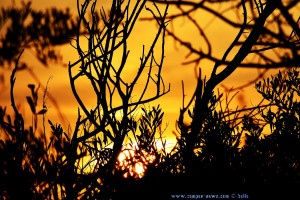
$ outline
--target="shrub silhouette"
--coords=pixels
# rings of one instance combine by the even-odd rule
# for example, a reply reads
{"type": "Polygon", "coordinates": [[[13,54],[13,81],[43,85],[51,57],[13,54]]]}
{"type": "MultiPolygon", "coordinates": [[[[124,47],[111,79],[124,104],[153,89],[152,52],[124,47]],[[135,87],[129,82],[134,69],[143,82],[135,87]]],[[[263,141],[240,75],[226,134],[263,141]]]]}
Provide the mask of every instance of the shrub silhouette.
{"type": "MultiPolygon", "coordinates": [[[[267,79],[256,84],[256,89],[264,98],[268,102],[267,107],[259,110],[261,120],[248,118],[244,118],[244,128],[247,132],[245,145],[241,151],[241,156],[242,166],[246,172],[248,182],[254,184],[258,182],[263,185],[268,183],[273,187],[271,191],[278,190],[282,190],[286,186],[299,185],[299,129],[299,71],[294,68],[284,73],[280,72],[275,76],[267,79]],[[262,133],[263,128],[267,128],[266,135],[262,133]]],[[[290,189],[285,190],[286,195],[297,195],[299,198],[299,193],[295,191],[290,191],[290,189]]]]}
{"type": "MultiPolygon", "coordinates": [[[[255,114],[245,114],[241,121],[239,116],[229,120],[225,116],[228,112],[216,111],[216,104],[221,103],[221,98],[212,98],[211,112],[206,115],[197,143],[197,147],[194,159],[189,161],[193,167],[193,171],[187,171],[182,161],[185,150],[185,137],[178,138],[178,143],[171,152],[167,153],[157,149],[154,136],[157,131],[161,134],[160,128],[163,116],[162,108],[143,109],[144,115],[132,126],[133,130],[139,127],[141,134],[135,137],[137,152],[144,150],[155,155],[155,161],[149,164],[144,177],[137,179],[133,177],[123,178],[124,173],[129,172],[127,167],[117,172],[115,185],[105,186],[100,183],[96,184],[98,176],[93,172],[89,174],[80,173],[80,165],[73,163],[74,167],[69,165],[70,160],[77,160],[87,153],[83,149],[80,153],[72,151],[72,140],[62,129],[60,125],[55,125],[50,121],[52,132],[52,136],[49,143],[41,136],[37,135],[32,126],[26,130],[22,116],[17,109],[12,99],[12,105],[16,112],[14,118],[4,113],[6,109],[1,107],[1,132],[6,134],[6,138],[1,140],[1,196],[13,199],[26,197],[30,198],[53,199],[58,199],[66,195],[78,196],[83,188],[89,188],[83,196],[98,198],[103,196],[110,197],[142,195],[150,197],[168,198],[172,194],[187,194],[191,193],[206,194],[210,193],[225,194],[243,192],[256,199],[274,196],[291,197],[298,194],[297,189],[293,187],[299,185],[299,86],[299,71],[294,69],[282,72],[256,84],[256,88],[267,103],[253,108],[259,111],[255,114]],[[118,192],[102,194],[102,187],[113,187],[118,192]],[[76,188],[72,187],[72,194],[68,193],[63,189],[75,183],[79,184],[76,188]],[[281,193],[283,185],[294,186],[281,193]],[[242,121],[242,127],[238,128],[235,124],[242,121]],[[241,141],[245,136],[242,146],[241,141]]],[[[97,159],[105,161],[110,158],[111,150],[102,151],[97,159]]],[[[11,80],[12,94],[15,80],[13,73],[11,80]]]]}
{"type": "Polygon", "coordinates": [[[53,133],[49,143],[44,134],[39,134],[36,130],[36,125],[39,117],[46,113],[44,110],[36,112],[37,101],[38,97],[34,85],[28,85],[33,95],[27,97],[34,119],[33,125],[28,128],[26,128],[22,114],[20,114],[15,103],[13,91],[16,79],[15,74],[18,69],[18,61],[11,75],[11,102],[14,112],[14,116],[6,114],[6,109],[1,106],[1,118],[0,122],[1,126],[1,138],[0,142],[1,160],[1,183],[0,194],[3,199],[21,199],[25,198],[32,199],[58,199],[61,195],[59,191],[60,187],[64,187],[65,181],[61,180],[68,180],[65,176],[66,166],[64,157],[69,148],[69,138],[63,131],[60,125],[54,125],[50,122],[53,133]]]}
{"type": "MultiPolygon", "coordinates": [[[[79,60],[69,64],[69,72],[72,91],[80,107],[75,129],[71,137],[62,129],[61,125],[54,124],[49,120],[52,131],[52,135],[48,141],[46,137],[49,133],[43,132],[44,138],[39,138],[36,133],[37,115],[42,115],[47,112],[46,108],[40,111],[36,110],[38,96],[34,85],[28,86],[32,92],[32,97],[26,97],[34,117],[34,125],[27,130],[24,125],[24,121],[15,104],[13,90],[16,78],[14,73],[24,67],[20,63],[20,57],[17,58],[15,67],[11,76],[11,99],[15,117],[14,123],[11,122],[11,117],[5,114],[5,109],[3,109],[1,123],[2,127],[9,136],[1,142],[4,154],[9,156],[9,149],[11,145],[16,147],[20,146],[15,154],[21,153],[16,161],[3,157],[3,163],[10,163],[17,166],[18,174],[8,170],[9,166],[4,165],[3,180],[1,192],[5,198],[24,198],[59,199],[63,198],[74,199],[78,197],[85,198],[108,199],[118,194],[124,186],[122,182],[123,176],[127,169],[117,169],[118,157],[131,134],[139,145],[135,152],[141,152],[152,153],[157,149],[154,134],[162,134],[160,125],[162,120],[162,113],[160,107],[155,107],[149,112],[144,109],[141,118],[135,117],[135,112],[139,107],[160,97],[169,91],[169,87],[165,86],[161,74],[164,57],[164,35],[166,11],[162,12],[154,5],[155,12],[162,14],[157,20],[159,28],[148,51],[143,47],[139,66],[135,76],[128,84],[124,79],[123,75],[129,53],[127,41],[139,15],[145,6],[146,1],[135,2],[133,11],[130,7],[130,1],[124,6],[123,1],[113,1],[111,9],[107,14],[102,8],[100,13],[103,27],[98,30],[99,16],[95,11],[96,2],[85,1],[78,9],[79,13],[78,26],[75,39],[79,60]],[[79,94],[76,87],[78,81],[83,76],[91,82],[92,89],[97,99],[95,108],[90,108],[83,103],[85,97],[79,94]],[[34,179],[23,178],[25,184],[24,191],[19,193],[10,185],[6,186],[7,180],[11,180],[17,175],[19,177],[31,175],[34,179]],[[144,89],[136,100],[131,97],[134,95],[136,83],[142,84],[141,77],[147,74],[144,89]],[[123,51],[123,56],[119,67],[114,64],[114,53],[119,49],[123,51]],[[88,52],[82,49],[81,43],[82,28],[89,42],[88,52]],[[160,57],[154,53],[157,41],[161,40],[161,53],[160,57]],[[156,94],[149,96],[147,90],[156,86],[156,94]],[[92,20],[90,24],[87,19],[87,9],[91,10],[92,20]],[[115,106],[115,99],[121,99],[121,105],[115,106]],[[37,151],[37,155],[31,153],[31,149],[37,151]],[[116,115],[121,113],[121,119],[116,115]],[[80,115],[82,110],[85,116],[80,115]],[[139,136],[137,129],[141,132],[139,136]],[[28,162],[28,166],[23,164],[28,162]],[[22,137],[18,137],[19,133],[22,137]]],[[[151,9],[147,8],[150,13],[154,13],[151,9]]]]}

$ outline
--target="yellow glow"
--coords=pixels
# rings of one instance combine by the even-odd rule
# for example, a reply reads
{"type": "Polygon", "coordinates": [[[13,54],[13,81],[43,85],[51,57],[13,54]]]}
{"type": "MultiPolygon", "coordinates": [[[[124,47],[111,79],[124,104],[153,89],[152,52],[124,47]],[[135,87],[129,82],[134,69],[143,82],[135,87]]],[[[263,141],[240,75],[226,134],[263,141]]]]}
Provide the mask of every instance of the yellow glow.
{"type": "Polygon", "coordinates": [[[123,171],[124,171],[123,177],[127,178],[128,177],[141,178],[144,176],[147,169],[147,166],[155,161],[155,155],[152,154],[145,151],[146,150],[142,150],[131,148],[124,148],[120,154],[118,158],[117,169],[123,171]]]}
{"type": "MultiPolygon", "coordinates": [[[[163,71],[164,82],[171,84],[171,92],[150,104],[155,105],[160,104],[164,112],[164,122],[168,124],[166,131],[166,135],[170,140],[175,140],[175,136],[171,133],[175,130],[175,125],[179,115],[179,111],[182,106],[182,87],[181,82],[184,81],[185,95],[185,101],[187,102],[194,92],[196,85],[196,70],[201,66],[203,75],[209,75],[214,63],[203,61],[200,66],[189,65],[183,66],[182,62],[186,60],[186,56],[188,51],[182,48],[169,37],[166,37],[165,60],[163,71]]],[[[29,50],[25,50],[21,60],[28,63],[32,71],[39,79],[41,84],[45,86],[48,79],[52,77],[49,83],[48,91],[57,101],[58,109],[48,97],[47,102],[48,111],[46,117],[58,123],[62,124],[65,130],[71,129],[70,133],[75,126],[77,117],[78,105],[74,97],[70,88],[67,68],[60,65],[54,64],[47,68],[41,65],[29,50]],[[57,109],[61,112],[65,119],[60,118],[57,109]]],[[[149,47],[157,29],[155,23],[144,21],[138,21],[133,32],[133,36],[129,42],[130,52],[127,77],[130,80],[137,69],[142,50],[142,46],[149,47]]],[[[207,33],[213,40],[214,54],[221,56],[232,41],[236,33],[229,27],[225,27],[218,21],[209,24],[214,17],[205,13],[199,13],[199,19],[207,19],[207,33]]],[[[26,103],[26,97],[29,93],[25,85],[38,82],[27,71],[17,72],[16,86],[15,90],[17,105],[23,105],[27,110],[25,116],[26,122],[30,122],[31,114],[26,103]]],[[[224,92],[228,88],[234,88],[247,83],[259,74],[257,69],[237,69],[233,74],[220,85],[220,92],[224,92]]],[[[232,108],[255,105],[260,100],[260,96],[251,85],[250,87],[240,90],[238,99],[233,99],[232,108]]],[[[188,41],[192,38],[199,38],[198,32],[194,29],[190,23],[184,23],[180,22],[170,24],[169,27],[173,26],[176,33],[188,41]]],[[[76,51],[70,44],[68,44],[57,47],[62,55],[64,64],[76,61],[78,55],[76,51]]],[[[8,107],[7,112],[11,111],[9,99],[9,76],[11,72],[5,72],[6,82],[1,88],[0,102],[8,107]]],[[[87,88],[91,87],[86,84],[82,84],[78,86],[79,94],[85,94],[85,103],[90,106],[95,105],[95,98],[91,95],[86,95],[87,88]]],[[[63,8],[69,7],[73,15],[77,15],[76,5],[75,1],[67,0],[54,5],[63,8]]],[[[42,0],[42,3],[34,0],[32,4],[33,8],[42,8],[53,6],[49,1],[42,0]]],[[[109,1],[98,1],[99,5],[109,6],[109,1]]],[[[168,13],[171,14],[178,10],[174,7],[170,7],[168,13]]],[[[11,1],[7,0],[3,2],[4,6],[11,5],[11,1]]],[[[143,11],[141,16],[149,16],[149,12],[143,11]]],[[[195,41],[194,46],[201,46],[200,41],[195,41]]],[[[279,70],[270,70],[268,74],[273,74],[279,70]]],[[[142,89],[138,87],[138,92],[142,89]]],[[[141,83],[136,86],[140,87],[141,83]]],[[[117,104],[121,102],[114,102],[117,104]]]]}

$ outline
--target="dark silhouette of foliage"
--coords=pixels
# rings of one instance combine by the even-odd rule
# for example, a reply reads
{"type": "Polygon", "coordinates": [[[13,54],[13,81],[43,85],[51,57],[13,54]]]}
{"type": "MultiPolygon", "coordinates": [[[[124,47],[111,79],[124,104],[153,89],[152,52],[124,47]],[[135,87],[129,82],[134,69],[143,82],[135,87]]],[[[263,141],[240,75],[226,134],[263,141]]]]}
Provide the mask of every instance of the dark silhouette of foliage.
{"type": "Polygon", "coordinates": [[[2,198],[7,199],[53,199],[58,199],[64,192],[59,192],[58,187],[63,187],[64,183],[65,175],[67,171],[65,162],[69,145],[70,141],[68,135],[64,133],[60,125],[54,125],[49,120],[54,135],[48,141],[45,135],[37,133],[36,128],[38,117],[46,113],[42,110],[36,113],[37,99],[37,92],[34,85],[28,85],[33,95],[27,97],[34,119],[33,125],[26,129],[23,116],[18,110],[14,100],[14,93],[13,91],[16,80],[15,74],[18,70],[18,62],[19,58],[11,76],[11,104],[13,108],[15,116],[8,115],[5,108],[1,107],[1,118],[0,122],[1,128],[1,145],[0,149],[1,153],[1,183],[0,194],[2,198]]]}
{"type": "MultiPolygon", "coordinates": [[[[0,43],[0,68],[4,69],[4,72],[9,71],[16,61],[21,51],[24,50],[31,52],[43,66],[47,67],[51,64],[56,63],[62,64],[62,56],[56,48],[57,46],[69,43],[76,34],[77,24],[77,18],[72,16],[69,9],[59,9],[54,7],[43,10],[36,10],[32,8],[30,1],[26,3],[22,1],[20,7],[14,6],[14,5],[7,7],[2,7],[0,11],[0,26],[1,30],[0,43]]],[[[19,60],[19,69],[27,70],[36,81],[40,83],[39,86],[42,90],[46,90],[39,77],[35,74],[34,69],[38,67],[38,64],[33,66],[28,66],[27,61],[19,60]]],[[[55,107],[61,121],[65,126],[65,117],[61,112],[58,104],[53,96],[48,91],[47,96],[52,102],[55,107]]],[[[5,77],[4,73],[0,73],[0,85],[5,87],[5,77]]]]}
{"type": "Polygon", "coordinates": [[[299,175],[300,170],[299,167],[299,132],[300,134],[299,125],[299,71],[294,68],[284,73],[280,72],[275,76],[256,83],[257,92],[261,93],[268,106],[263,109],[259,109],[259,116],[256,118],[245,117],[243,121],[243,129],[247,132],[245,144],[241,150],[241,161],[243,170],[247,171],[245,179],[250,183],[264,187],[264,185],[271,185],[270,191],[278,190],[282,190],[283,187],[287,188],[285,192],[279,193],[284,198],[292,197],[293,194],[299,197],[299,193],[288,187],[299,186],[300,182],[299,175]],[[263,129],[267,130],[263,134],[263,129]]]}
{"type": "MultiPolygon", "coordinates": [[[[178,126],[179,130],[178,145],[182,170],[186,180],[203,180],[207,187],[200,186],[204,190],[214,188],[218,190],[227,190],[226,185],[234,185],[238,187],[241,182],[249,185],[249,192],[256,183],[258,189],[264,182],[260,174],[265,173],[262,160],[271,155],[258,154],[258,162],[259,167],[254,165],[248,169],[237,174],[241,166],[239,145],[242,132],[235,129],[240,120],[238,116],[246,111],[250,113],[245,115],[244,125],[248,124],[255,137],[263,131],[257,123],[246,123],[247,119],[255,118],[255,107],[230,113],[217,112],[214,105],[220,101],[222,96],[216,96],[213,91],[221,82],[227,78],[239,67],[249,67],[270,69],[276,67],[299,67],[299,20],[294,20],[289,12],[297,5],[298,1],[283,2],[279,1],[267,1],[263,3],[259,1],[230,1],[229,9],[226,7],[224,13],[215,11],[210,7],[217,3],[228,5],[228,1],[201,1],[197,2],[187,1],[154,1],[157,3],[173,5],[179,10],[178,14],[167,16],[173,21],[179,18],[185,18],[195,26],[208,48],[196,48],[197,42],[193,41],[186,41],[180,38],[173,29],[167,29],[167,34],[190,51],[189,56],[193,55],[197,58],[186,62],[185,64],[193,63],[198,67],[203,59],[212,60],[215,64],[209,77],[202,79],[200,68],[198,82],[194,94],[189,102],[185,104],[185,95],[183,90],[183,105],[178,120],[178,126]],[[191,13],[202,11],[211,13],[226,24],[238,29],[237,35],[221,58],[215,57],[212,52],[213,47],[206,34],[200,20],[195,19],[191,13]],[[234,22],[225,15],[227,10],[236,10],[237,14],[243,16],[239,23],[234,22]],[[250,180],[243,178],[243,174],[249,174],[250,180]],[[288,26],[292,31],[288,33],[283,32],[288,26]],[[186,115],[190,117],[190,123],[185,122],[186,115]],[[228,120],[228,115],[234,115],[233,119],[228,120]],[[275,56],[270,54],[270,50],[275,51],[275,56]],[[228,61],[229,54],[235,55],[228,61]],[[254,170],[254,177],[250,172],[254,170]],[[271,28],[276,25],[278,29],[271,28]],[[252,58],[246,60],[246,56],[252,58]]],[[[277,103],[282,104],[291,102],[278,102],[281,97],[272,93],[274,100],[278,98],[277,103]]],[[[250,155],[244,158],[253,165],[250,155]]],[[[267,108],[258,104],[257,108],[267,108]]],[[[250,141],[260,139],[253,137],[250,141]]],[[[270,185],[271,181],[267,181],[266,185],[270,185]]],[[[280,163],[274,163],[276,167],[280,163]]],[[[260,188],[258,191],[263,192],[260,188]]]]}
{"type": "MultiPolygon", "coordinates": [[[[13,7],[3,8],[1,9],[0,18],[1,22],[0,27],[3,28],[4,35],[0,39],[0,67],[9,66],[15,62],[19,55],[22,49],[31,49],[36,57],[43,65],[48,66],[50,61],[60,61],[61,57],[59,53],[53,47],[57,45],[65,44],[70,42],[71,38],[75,36],[77,26],[76,23],[76,19],[72,18],[69,9],[63,10],[55,8],[50,8],[43,11],[41,10],[33,10],[31,7],[31,2],[26,3],[22,2],[22,8],[13,7]]],[[[20,63],[20,68],[26,68],[26,63],[20,63]]]]}
{"type": "MultiPolygon", "coordinates": [[[[127,60],[130,54],[127,43],[138,17],[145,6],[147,1],[140,1],[133,4],[133,11],[130,10],[130,2],[116,1],[112,1],[111,10],[107,13],[101,8],[100,13],[101,19],[95,14],[96,2],[93,2],[90,6],[89,1],[85,1],[79,9],[79,20],[75,47],[79,56],[79,60],[69,65],[69,74],[72,91],[79,105],[85,116],[80,117],[77,122],[78,128],[83,131],[73,136],[73,140],[76,145],[82,145],[85,150],[91,153],[91,159],[99,160],[94,167],[94,172],[105,186],[98,189],[105,194],[115,195],[115,186],[119,184],[121,172],[116,172],[116,164],[125,142],[128,137],[137,137],[137,123],[134,117],[136,110],[142,105],[157,99],[169,91],[169,87],[166,87],[162,78],[161,71],[164,59],[164,31],[167,24],[165,20],[167,12],[161,13],[159,9],[154,5],[155,12],[159,14],[156,20],[159,28],[148,51],[143,45],[140,63],[130,81],[125,80],[127,65],[127,60]],[[90,92],[95,98],[95,107],[90,107],[84,103],[86,94],[80,94],[76,87],[77,82],[84,79],[90,81],[91,85],[90,92]],[[82,38],[80,38],[80,29],[84,29],[87,34],[85,34],[89,48],[85,49],[81,46],[82,38]],[[161,55],[157,56],[154,52],[159,40],[161,41],[161,55]],[[121,61],[116,62],[114,55],[120,49],[122,56],[121,61]],[[136,94],[136,87],[137,83],[142,84],[144,89],[136,94]],[[90,7],[92,16],[90,21],[87,19],[86,12],[90,7]],[[149,88],[153,87],[156,91],[153,95],[149,93],[149,88]],[[103,159],[102,151],[110,152],[103,159]],[[140,78],[146,73],[145,81],[140,78]],[[100,30],[97,25],[101,23],[100,30]],[[113,145],[109,149],[108,145],[113,145]],[[119,105],[115,103],[121,102],[119,105]]],[[[141,135],[137,141],[140,146],[139,151],[145,151],[150,150],[142,148],[145,142],[151,145],[154,140],[154,133],[150,138],[146,138],[148,134],[155,130],[161,121],[160,116],[152,121],[152,114],[147,114],[144,109],[144,112],[147,117],[143,117],[139,128],[141,135]],[[148,118],[154,124],[149,127],[149,122],[146,124],[148,118]],[[153,130],[146,130],[150,128],[153,130]]],[[[154,14],[154,12],[146,7],[147,10],[154,14]]]]}
{"type": "MultiPolygon", "coordinates": [[[[4,166],[3,179],[1,186],[1,193],[6,198],[20,198],[59,199],[63,198],[74,199],[78,197],[86,198],[107,199],[116,195],[123,191],[124,185],[120,183],[126,170],[118,168],[118,156],[123,150],[126,140],[131,138],[130,133],[134,136],[137,143],[142,144],[135,151],[136,157],[141,153],[151,153],[156,152],[155,134],[159,133],[162,141],[160,127],[162,120],[162,113],[160,107],[154,108],[149,112],[144,108],[141,119],[135,117],[135,112],[139,107],[160,97],[169,91],[169,87],[165,87],[161,74],[164,57],[164,37],[166,10],[162,14],[154,4],[155,12],[161,13],[161,17],[157,19],[157,23],[160,27],[148,51],[143,46],[140,66],[139,66],[135,77],[128,83],[124,80],[123,75],[129,53],[127,41],[139,15],[145,6],[146,1],[135,2],[134,9],[130,11],[129,2],[123,7],[123,1],[113,1],[111,9],[107,14],[102,8],[100,16],[95,12],[96,2],[85,1],[81,6],[78,1],[78,25],[75,33],[79,60],[69,65],[70,80],[73,93],[86,117],[81,116],[80,110],[78,110],[78,119],[74,132],[70,134],[65,133],[61,126],[48,121],[52,130],[52,135],[48,140],[45,136],[50,134],[43,132],[43,137],[39,137],[35,127],[39,116],[43,116],[47,111],[46,107],[39,111],[36,109],[38,97],[37,88],[33,85],[28,85],[32,95],[26,98],[34,117],[34,125],[27,130],[24,125],[24,121],[15,104],[13,91],[16,71],[23,69],[19,56],[16,60],[16,65],[11,76],[11,99],[15,115],[15,124],[11,123],[11,116],[5,114],[5,108],[2,109],[1,128],[10,136],[1,141],[3,155],[9,155],[9,147],[21,145],[22,149],[16,148],[16,154],[24,155],[15,161],[5,157],[2,159],[3,163],[10,163],[18,167],[18,174],[8,170],[9,166],[4,166]],[[75,82],[83,76],[91,81],[91,85],[98,100],[95,108],[90,108],[82,102],[82,98],[77,91],[75,82]],[[142,84],[141,77],[145,74],[149,75],[144,83],[146,87],[136,101],[131,98],[136,93],[134,89],[138,81],[142,84]],[[19,192],[10,185],[6,185],[8,180],[14,180],[15,176],[24,180],[24,192],[19,192]],[[113,64],[114,52],[120,48],[123,52],[122,63],[118,67],[113,64]],[[85,30],[85,35],[89,41],[88,51],[83,50],[80,42],[82,34],[81,29],[85,30]],[[162,41],[160,49],[162,51],[161,55],[154,54],[158,40],[162,41]],[[152,96],[148,96],[148,87],[157,87],[157,93],[152,96]],[[113,107],[117,94],[122,101],[120,106],[113,107]],[[91,9],[92,19],[90,24],[87,19],[87,9],[91,9]],[[98,20],[101,20],[103,26],[99,31],[98,20]],[[122,114],[121,120],[117,116],[117,112],[122,114]],[[74,70],[80,63],[79,72],[74,70]],[[32,179],[21,178],[26,175],[32,179]],[[27,158],[27,154],[31,155],[32,159],[27,158]],[[111,149],[110,144],[114,144],[111,149]],[[28,162],[28,166],[23,164],[28,162]],[[18,138],[19,133],[22,137],[18,138]]],[[[147,162],[142,155],[139,161],[147,162]]],[[[153,13],[152,9],[146,8],[149,12],[153,13]]]]}
{"type": "MultiPolygon", "coordinates": [[[[196,59],[187,63],[195,63],[197,67],[203,59],[209,59],[215,63],[209,78],[202,79],[200,69],[199,74],[198,83],[193,96],[187,105],[183,104],[178,121],[178,126],[180,130],[182,138],[184,138],[184,151],[183,158],[188,171],[193,171],[194,166],[190,160],[193,160],[195,156],[194,149],[197,148],[198,138],[203,134],[202,129],[205,125],[205,121],[209,116],[212,109],[210,104],[215,100],[214,90],[221,82],[227,78],[239,67],[261,67],[268,68],[281,66],[282,67],[296,66],[298,62],[299,56],[298,34],[299,30],[297,23],[293,21],[287,11],[297,4],[295,1],[290,1],[288,5],[284,5],[280,0],[276,1],[268,1],[264,4],[259,1],[234,1],[230,9],[236,9],[237,13],[242,13],[243,17],[240,23],[231,23],[232,21],[224,15],[215,12],[205,4],[215,4],[215,1],[186,2],[176,1],[167,1],[171,5],[176,5],[180,12],[180,14],[169,16],[172,20],[182,17],[186,17],[197,29],[207,45],[207,53],[204,53],[203,48],[196,49],[193,45],[198,43],[185,41],[170,30],[166,32],[191,52],[189,55],[197,55],[196,59]],[[200,23],[192,17],[191,13],[202,9],[215,14],[215,16],[231,26],[239,28],[237,34],[233,41],[221,58],[215,58],[211,52],[212,47],[200,23]],[[273,19],[273,15],[277,16],[274,11],[277,9],[284,13],[285,18],[289,21],[288,25],[292,27],[293,32],[286,36],[273,31],[269,26],[269,20],[275,23],[273,19]],[[283,44],[288,50],[282,52],[286,52],[287,59],[282,59],[281,54],[278,54],[279,62],[275,61],[269,57],[267,49],[280,49],[277,44],[283,44]],[[257,54],[260,59],[252,59],[248,62],[245,58],[253,54],[257,54]],[[186,124],[184,121],[187,111],[191,119],[190,124],[186,124]],[[232,59],[228,62],[228,56],[238,48],[232,59]],[[265,40],[266,35],[270,35],[271,39],[265,40]],[[192,9],[183,10],[185,6],[192,9]],[[193,109],[190,110],[193,102],[193,109]],[[259,46],[263,46],[262,50],[259,46]]],[[[277,21],[279,27],[283,27],[282,21],[277,21]]],[[[155,1],[158,3],[167,3],[164,1],[155,1]]]]}

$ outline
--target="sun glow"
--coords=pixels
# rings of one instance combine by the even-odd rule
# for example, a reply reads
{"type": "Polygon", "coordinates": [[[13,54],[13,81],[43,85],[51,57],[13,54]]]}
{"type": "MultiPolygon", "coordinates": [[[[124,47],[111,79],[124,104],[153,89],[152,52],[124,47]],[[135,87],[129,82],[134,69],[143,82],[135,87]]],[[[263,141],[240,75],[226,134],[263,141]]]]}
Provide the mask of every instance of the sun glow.
{"type": "Polygon", "coordinates": [[[117,169],[122,171],[124,172],[123,177],[127,178],[129,177],[138,178],[142,178],[145,174],[148,165],[154,162],[156,158],[155,155],[150,153],[145,150],[136,149],[130,148],[125,148],[120,154],[118,158],[117,169]]]}

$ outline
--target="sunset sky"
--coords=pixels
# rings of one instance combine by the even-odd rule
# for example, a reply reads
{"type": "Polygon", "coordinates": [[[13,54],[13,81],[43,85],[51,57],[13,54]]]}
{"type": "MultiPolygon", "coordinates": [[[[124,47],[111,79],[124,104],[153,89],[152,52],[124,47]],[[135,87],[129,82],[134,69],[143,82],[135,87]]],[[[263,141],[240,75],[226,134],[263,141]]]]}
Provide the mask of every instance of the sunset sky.
{"type": "MultiPolygon", "coordinates": [[[[173,42],[171,38],[167,36],[166,41],[165,61],[162,75],[166,84],[170,82],[171,90],[168,94],[150,104],[155,106],[159,103],[165,113],[163,124],[163,128],[168,124],[166,134],[170,140],[174,140],[175,122],[179,115],[179,111],[182,106],[182,81],[184,82],[186,98],[186,103],[193,93],[195,88],[197,75],[195,73],[200,66],[204,75],[208,76],[214,63],[206,62],[202,62],[201,66],[187,65],[181,64],[191,58],[185,59],[188,52],[178,44],[173,42]]],[[[26,61],[39,79],[42,85],[46,85],[49,78],[48,90],[57,102],[67,122],[64,127],[69,123],[72,130],[74,128],[77,115],[77,105],[71,91],[66,65],[69,61],[74,62],[78,57],[75,49],[68,44],[56,48],[61,52],[65,66],[55,64],[45,67],[40,63],[37,60],[29,50],[25,50],[20,60],[26,61]]],[[[237,33],[230,28],[221,23],[212,16],[205,13],[197,13],[197,19],[203,19],[207,33],[212,43],[213,51],[213,55],[222,55],[233,40],[237,33]]],[[[152,38],[154,38],[157,28],[155,23],[147,21],[139,21],[129,43],[131,50],[128,66],[134,67],[138,62],[142,51],[142,45],[149,47],[152,38]]],[[[220,91],[222,92],[224,88],[237,88],[247,83],[255,78],[259,72],[257,69],[238,69],[221,84],[220,91]]],[[[15,94],[18,104],[22,104],[22,108],[29,108],[26,103],[26,96],[30,94],[27,84],[36,82],[32,76],[27,71],[17,72],[15,94]]],[[[253,83],[252,86],[239,90],[239,91],[232,103],[232,108],[255,105],[261,100],[260,96],[255,91],[253,83]]],[[[199,33],[188,23],[187,19],[180,22],[172,23],[168,25],[173,27],[175,32],[192,42],[197,48],[201,48],[201,41],[198,41],[199,33]]],[[[42,9],[54,6],[58,8],[64,8],[69,7],[73,15],[77,15],[76,4],[76,0],[55,0],[51,1],[47,0],[41,0],[37,1],[32,1],[32,8],[37,9],[42,9]]],[[[9,93],[9,79],[10,71],[4,71],[0,67],[0,73],[5,73],[5,86],[1,86],[1,93],[0,98],[1,106],[6,105],[10,110],[9,93]]],[[[46,116],[54,122],[61,123],[65,123],[61,119],[57,118],[58,114],[53,102],[47,100],[48,111],[46,116]]],[[[2,0],[0,5],[5,6],[12,5],[13,1],[7,0],[2,0]]],[[[103,4],[106,8],[110,1],[98,0],[98,6],[103,4]]],[[[176,9],[170,6],[168,14],[176,12],[176,9]]],[[[149,16],[149,12],[143,10],[142,16],[149,16]]],[[[79,89],[84,91],[87,86],[82,84],[79,89]]],[[[25,111],[25,115],[30,119],[29,111],[25,111]]],[[[87,102],[93,103],[93,99],[87,99],[87,102]]],[[[269,72],[276,73],[278,68],[269,72]]],[[[128,79],[133,75],[128,73],[128,79]]],[[[15,1],[18,6],[20,1],[15,1]]],[[[224,8],[220,7],[218,9],[222,10],[224,8]]],[[[234,91],[231,95],[238,91],[234,91]]],[[[41,92],[40,98],[43,96],[41,92]]]]}

